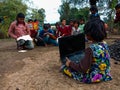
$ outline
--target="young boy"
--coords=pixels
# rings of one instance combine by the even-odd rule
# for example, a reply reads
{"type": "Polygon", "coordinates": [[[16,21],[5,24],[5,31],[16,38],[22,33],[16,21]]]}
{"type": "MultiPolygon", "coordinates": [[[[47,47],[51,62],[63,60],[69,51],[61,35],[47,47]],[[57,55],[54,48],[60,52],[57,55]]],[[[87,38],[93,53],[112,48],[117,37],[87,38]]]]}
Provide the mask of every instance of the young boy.
{"type": "Polygon", "coordinates": [[[48,44],[53,44],[54,46],[58,46],[58,44],[56,40],[52,30],[50,28],[49,30],[49,25],[48,24],[44,24],[43,26],[43,30],[40,30],[39,35],[40,38],[42,38],[46,46],[48,44]]]}

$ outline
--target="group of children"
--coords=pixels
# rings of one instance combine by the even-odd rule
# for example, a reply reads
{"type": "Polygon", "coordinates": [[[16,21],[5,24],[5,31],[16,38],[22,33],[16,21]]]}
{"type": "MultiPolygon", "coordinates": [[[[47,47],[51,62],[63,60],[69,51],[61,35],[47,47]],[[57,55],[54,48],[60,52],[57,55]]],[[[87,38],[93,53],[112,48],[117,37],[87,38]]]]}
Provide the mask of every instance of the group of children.
{"type": "Polygon", "coordinates": [[[55,26],[54,31],[53,29],[49,23],[44,23],[41,30],[40,28],[39,30],[39,28],[36,30],[34,30],[32,25],[33,25],[34,22],[32,20],[32,23],[29,19],[28,22],[28,24],[31,32],[31,36],[34,40],[35,44],[38,46],[46,46],[50,44],[56,46],[58,46],[58,38],[66,36],[74,35],[82,33],[84,33],[84,30],[83,29],[85,24],[84,23],[84,19],[80,19],[80,21],[75,20],[71,20],[69,25],[66,25],[66,20],[64,19],[62,19],[60,23],[56,23],[55,26]]]}
{"type": "MultiPolygon", "coordinates": [[[[56,23],[56,32],[54,32],[51,28],[49,24],[44,24],[42,30],[37,30],[37,34],[38,33],[35,37],[33,37],[34,39],[37,43],[38,45],[38,41],[40,42],[39,44],[45,46],[48,44],[52,44],[56,46],[58,46],[57,38],[60,38],[65,36],[74,35],[81,33],[85,33],[87,40],[89,40],[92,42],[90,46],[89,47],[85,49],[85,55],[83,59],[82,60],[81,59],[79,64],[77,64],[73,62],[66,57],[66,61],[65,65],[62,65],[61,72],[76,80],[87,83],[92,83],[97,82],[113,80],[110,74],[110,58],[108,46],[106,42],[104,40],[107,36],[105,25],[105,23],[99,18],[92,18],[94,17],[100,17],[95,13],[93,13],[93,16],[91,13],[91,17],[93,17],[85,24],[84,25],[84,20],[79,21],[81,22],[75,20],[70,22],[70,25],[67,26],[66,24],[66,20],[65,19],[61,20],[61,24],[56,23]]],[[[16,21],[14,21],[11,25],[9,29],[9,35],[14,38],[16,39],[21,36],[29,34],[30,36],[30,29],[32,33],[33,28],[31,28],[29,20],[29,27],[24,21],[24,15],[20,13],[20,14],[17,15],[16,21]]],[[[27,48],[27,45],[32,46],[28,48],[32,50],[33,46],[32,42],[28,40],[24,42],[25,48],[27,48]]],[[[19,46],[22,45],[23,45],[23,41],[18,41],[19,46]]]]}
{"type": "Polygon", "coordinates": [[[37,32],[39,28],[39,22],[36,18],[34,21],[31,19],[28,20],[28,25],[30,29],[31,34],[30,35],[33,39],[37,34],[37,32]]]}

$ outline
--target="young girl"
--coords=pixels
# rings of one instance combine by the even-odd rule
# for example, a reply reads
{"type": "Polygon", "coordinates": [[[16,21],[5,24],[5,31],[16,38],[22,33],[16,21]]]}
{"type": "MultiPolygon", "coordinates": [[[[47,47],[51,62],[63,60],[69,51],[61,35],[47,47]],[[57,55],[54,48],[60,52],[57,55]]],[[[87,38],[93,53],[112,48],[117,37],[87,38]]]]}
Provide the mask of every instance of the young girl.
{"type": "Polygon", "coordinates": [[[76,20],[72,23],[74,23],[74,25],[71,32],[71,35],[76,35],[81,33],[79,27],[79,21],[76,20]]]}
{"type": "Polygon", "coordinates": [[[18,13],[16,17],[16,20],[12,22],[9,28],[8,33],[12,38],[16,39],[17,43],[17,49],[21,50],[22,49],[33,49],[34,47],[33,41],[31,40],[27,40],[21,39],[19,40],[17,39],[23,36],[27,36],[25,35],[29,36],[30,34],[30,30],[27,23],[23,20],[25,20],[25,15],[22,13],[18,13]]]}
{"type": "Polygon", "coordinates": [[[86,23],[85,27],[84,28],[87,39],[92,41],[92,43],[89,47],[85,49],[85,56],[82,60],[81,59],[79,64],[74,63],[71,61],[66,57],[66,66],[65,64],[63,68],[62,66],[62,69],[61,69],[63,73],[79,81],[86,83],[91,83],[96,82],[107,81],[112,80],[110,73],[110,56],[108,51],[108,47],[106,43],[106,42],[103,41],[106,36],[105,28],[104,26],[104,22],[99,19],[94,20],[92,20],[86,23]]]}

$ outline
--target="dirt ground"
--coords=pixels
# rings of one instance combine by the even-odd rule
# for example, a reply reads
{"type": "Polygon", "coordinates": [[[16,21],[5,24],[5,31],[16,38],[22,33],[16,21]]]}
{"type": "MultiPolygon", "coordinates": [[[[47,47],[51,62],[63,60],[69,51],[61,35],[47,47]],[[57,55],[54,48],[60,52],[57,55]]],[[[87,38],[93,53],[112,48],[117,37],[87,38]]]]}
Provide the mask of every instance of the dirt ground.
{"type": "MultiPolygon", "coordinates": [[[[39,47],[35,46],[35,49],[25,52],[18,52],[18,50],[16,50],[16,45],[15,40],[10,39],[6,39],[4,40],[0,40],[0,90],[120,90],[120,65],[119,61],[118,64],[114,64],[115,62],[115,60],[111,59],[111,72],[113,79],[113,80],[107,82],[103,82],[95,84],[85,84],[74,80],[63,75],[59,70],[61,64],[59,60],[59,51],[58,47],[48,46],[50,47],[39,47]]],[[[114,39],[106,39],[106,40],[110,45],[114,39]]]]}

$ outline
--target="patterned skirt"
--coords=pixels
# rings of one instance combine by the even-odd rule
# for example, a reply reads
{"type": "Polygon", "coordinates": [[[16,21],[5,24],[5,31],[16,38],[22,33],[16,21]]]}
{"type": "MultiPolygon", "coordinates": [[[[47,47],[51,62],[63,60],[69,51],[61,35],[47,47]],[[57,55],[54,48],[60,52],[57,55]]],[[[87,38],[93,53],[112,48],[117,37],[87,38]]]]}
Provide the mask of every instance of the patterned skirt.
{"type": "Polygon", "coordinates": [[[86,74],[79,72],[76,71],[71,68],[64,65],[62,65],[61,68],[62,73],[72,78],[81,82],[88,83],[97,83],[101,81],[107,81],[112,80],[111,76],[109,75],[104,76],[100,74],[96,74],[95,76],[95,73],[88,73],[86,74]]]}

